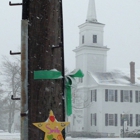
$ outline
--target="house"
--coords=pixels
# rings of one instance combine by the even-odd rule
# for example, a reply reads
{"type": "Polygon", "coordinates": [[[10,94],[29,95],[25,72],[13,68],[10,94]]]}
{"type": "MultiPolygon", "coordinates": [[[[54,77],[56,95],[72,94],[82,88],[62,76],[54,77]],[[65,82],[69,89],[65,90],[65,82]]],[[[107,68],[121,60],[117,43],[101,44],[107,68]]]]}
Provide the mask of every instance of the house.
{"type": "Polygon", "coordinates": [[[71,123],[69,130],[73,136],[76,132],[80,136],[100,136],[105,137],[110,136],[119,137],[123,132],[132,131],[136,129],[140,129],[140,107],[139,109],[140,103],[140,71],[135,69],[135,62],[130,62],[130,70],[115,70],[107,71],[107,53],[109,50],[106,45],[105,47],[103,42],[104,34],[103,36],[105,24],[99,23],[96,16],[95,1],[93,0],[89,0],[89,4],[87,16],[85,23],[79,26],[79,45],[74,51],[76,55],[76,68],[82,70],[84,74],[84,78],[79,78],[77,87],[73,91],[73,113],[69,119],[71,123]]]}

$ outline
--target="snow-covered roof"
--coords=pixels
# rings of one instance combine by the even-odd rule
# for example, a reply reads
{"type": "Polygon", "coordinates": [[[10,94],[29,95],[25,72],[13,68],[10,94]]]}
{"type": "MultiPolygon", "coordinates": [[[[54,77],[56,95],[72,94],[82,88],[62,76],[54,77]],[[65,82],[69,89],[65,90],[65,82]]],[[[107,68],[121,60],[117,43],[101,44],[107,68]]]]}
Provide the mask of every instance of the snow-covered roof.
{"type": "Polygon", "coordinates": [[[136,86],[140,86],[140,70],[135,70],[135,84],[132,84],[130,81],[130,70],[128,69],[124,69],[118,70],[120,69],[116,69],[103,73],[99,72],[93,73],[95,72],[89,72],[89,73],[94,80],[99,84],[108,85],[118,85],[127,86],[125,85],[130,86],[130,85],[133,86],[131,85],[136,86]]]}

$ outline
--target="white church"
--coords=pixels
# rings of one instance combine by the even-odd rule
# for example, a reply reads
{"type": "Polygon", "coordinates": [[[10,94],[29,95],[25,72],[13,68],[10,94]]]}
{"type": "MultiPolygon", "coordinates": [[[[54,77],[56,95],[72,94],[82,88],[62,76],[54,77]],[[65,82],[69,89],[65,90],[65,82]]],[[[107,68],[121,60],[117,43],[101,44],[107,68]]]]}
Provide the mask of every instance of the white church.
{"type": "Polygon", "coordinates": [[[73,112],[69,119],[71,123],[69,128],[70,133],[75,132],[79,133],[81,136],[85,134],[91,135],[96,135],[104,137],[110,136],[115,137],[120,137],[122,129],[124,133],[128,131],[132,131],[140,129],[140,71],[135,70],[135,63],[133,62],[130,63],[130,70],[117,70],[107,71],[107,53],[109,50],[106,45],[105,47],[103,42],[104,34],[104,30],[105,24],[98,22],[96,15],[95,0],[89,0],[88,12],[87,15],[86,22],[79,26],[79,45],[74,51],[76,55],[76,68],[82,70],[84,74],[84,78],[78,79],[78,83],[76,87],[73,92],[73,112]]]}

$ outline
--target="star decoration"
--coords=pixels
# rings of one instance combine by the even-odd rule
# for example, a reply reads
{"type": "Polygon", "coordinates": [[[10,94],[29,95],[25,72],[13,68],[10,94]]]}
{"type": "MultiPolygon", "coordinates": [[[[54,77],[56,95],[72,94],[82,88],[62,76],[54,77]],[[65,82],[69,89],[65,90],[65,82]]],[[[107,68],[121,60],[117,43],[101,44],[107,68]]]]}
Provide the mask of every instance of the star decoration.
{"type": "Polygon", "coordinates": [[[33,125],[34,125],[38,128],[45,132],[45,135],[44,140],[64,140],[62,133],[62,130],[71,123],[67,122],[58,122],[55,117],[52,110],[51,109],[48,120],[45,122],[33,123],[33,125]]]}

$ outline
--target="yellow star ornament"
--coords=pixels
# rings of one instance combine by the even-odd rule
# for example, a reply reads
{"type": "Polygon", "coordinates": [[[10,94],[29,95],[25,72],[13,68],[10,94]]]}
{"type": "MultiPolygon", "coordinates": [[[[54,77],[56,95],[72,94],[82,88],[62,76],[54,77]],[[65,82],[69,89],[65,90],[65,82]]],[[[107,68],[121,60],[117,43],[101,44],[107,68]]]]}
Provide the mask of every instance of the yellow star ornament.
{"type": "Polygon", "coordinates": [[[69,122],[59,122],[56,120],[52,110],[51,109],[48,120],[46,122],[34,123],[32,124],[34,125],[46,133],[45,134],[44,140],[64,140],[63,136],[61,132],[64,128],[70,124],[69,122]]]}

